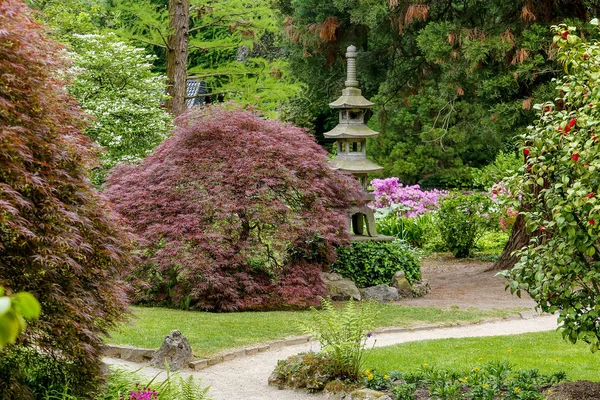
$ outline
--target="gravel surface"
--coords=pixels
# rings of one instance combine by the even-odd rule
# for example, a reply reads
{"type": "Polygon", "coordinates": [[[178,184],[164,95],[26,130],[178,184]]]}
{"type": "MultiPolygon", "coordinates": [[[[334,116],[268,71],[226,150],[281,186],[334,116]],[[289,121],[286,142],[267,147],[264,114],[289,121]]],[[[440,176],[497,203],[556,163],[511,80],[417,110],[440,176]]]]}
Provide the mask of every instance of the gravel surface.
{"type": "MultiPolygon", "coordinates": [[[[214,400],[297,400],[326,399],[321,393],[317,395],[278,389],[267,386],[267,381],[278,360],[286,358],[297,353],[318,350],[318,345],[314,343],[309,343],[301,345],[290,346],[224,362],[196,372],[187,371],[181,372],[184,377],[191,375],[202,379],[203,384],[212,386],[209,393],[214,400]]],[[[492,336],[516,334],[531,332],[549,331],[557,327],[556,316],[541,316],[532,318],[504,320],[472,325],[393,333],[382,333],[374,334],[368,346],[374,345],[378,347],[413,341],[450,338],[492,336]]],[[[141,368],[139,364],[116,359],[105,358],[105,363],[113,365],[119,365],[133,369],[141,368]]],[[[147,367],[137,372],[149,377],[153,377],[162,371],[158,369],[147,367]]]]}

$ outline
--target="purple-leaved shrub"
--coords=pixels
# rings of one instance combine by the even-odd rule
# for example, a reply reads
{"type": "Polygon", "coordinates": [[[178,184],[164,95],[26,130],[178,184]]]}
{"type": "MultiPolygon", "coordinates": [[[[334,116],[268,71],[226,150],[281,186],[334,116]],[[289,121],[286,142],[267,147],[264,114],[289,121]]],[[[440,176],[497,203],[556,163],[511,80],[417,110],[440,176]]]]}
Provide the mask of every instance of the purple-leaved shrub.
{"type": "Polygon", "coordinates": [[[163,302],[167,304],[213,310],[265,309],[292,306],[301,307],[318,304],[318,296],[325,294],[319,271],[335,259],[334,246],[348,242],[346,209],[361,198],[359,184],[353,177],[333,170],[328,165],[326,152],[303,130],[281,122],[265,120],[248,111],[229,111],[219,105],[188,112],[177,119],[175,133],[139,165],[117,167],[109,178],[105,193],[117,210],[129,220],[143,247],[143,260],[135,274],[139,280],[134,298],[141,302],[163,302]]]}

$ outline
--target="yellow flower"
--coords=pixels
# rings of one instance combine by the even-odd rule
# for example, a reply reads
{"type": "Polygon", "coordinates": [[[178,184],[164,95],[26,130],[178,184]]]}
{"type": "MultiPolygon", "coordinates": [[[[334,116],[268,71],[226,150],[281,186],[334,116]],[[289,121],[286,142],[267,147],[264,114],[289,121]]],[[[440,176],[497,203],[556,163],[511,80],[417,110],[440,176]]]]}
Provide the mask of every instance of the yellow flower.
{"type": "Polygon", "coordinates": [[[467,377],[459,378],[459,381],[462,383],[466,383],[468,381],[469,377],[468,375],[467,377]]]}
{"type": "Polygon", "coordinates": [[[429,366],[429,364],[427,363],[423,363],[423,366],[429,366]]]}
{"type": "Polygon", "coordinates": [[[477,372],[481,369],[479,367],[475,367],[474,366],[473,371],[477,372]]]}
{"type": "Polygon", "coordinates": [[[365,375],[367,375],[367,376],[371,374],[371,373],[370,369],[366,369],[365,371],[365,375]]]}
{"type": "Polygon", "coordinates": [[[374,375],[373,374],[369,374],[368,376],[368,380],[373,380],[374,379],[374,375]]]}
{"type": "Polygon", "coordinates": [[[552,394],[553,391],[552,390],[548,390],[547,394],[549,395],[552,394]]]}
{"type": "Polygon", "coordinates": [[[388,375],[384,375],[384,379],[387,379],[385,380],[389,379],[389,376],[388,375]]]}
{"type": "Polygon", "coordinates": [[[515,393],[519,393],[520,391],[521,390],[517,387],[515,387],[514,390],[515,393]]]}
{"type": "Polygon", "coordinates": [[[479,361],[483,361],[484,359],[485,358],[481,357],[480,356],[479,361]]]}
{"type": "Polygon", "coordinates": [[[508,349],[507,352],[510,353],[511,353],[511,349],[508,349]]]}
{"type": "Polygon", "coordinates": [[[489,388],[489,384],[485,384],[481,386],[484,388],[485,389],[489,388]]]}

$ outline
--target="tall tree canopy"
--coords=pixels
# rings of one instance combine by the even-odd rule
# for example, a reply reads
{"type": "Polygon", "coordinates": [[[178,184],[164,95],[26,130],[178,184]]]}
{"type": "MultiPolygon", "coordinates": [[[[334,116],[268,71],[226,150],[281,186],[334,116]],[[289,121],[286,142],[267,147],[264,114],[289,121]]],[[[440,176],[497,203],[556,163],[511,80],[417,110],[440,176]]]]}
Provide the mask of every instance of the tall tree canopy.
{"type": "Polygon", "coordinates": [[[28,399],[32,394],[27,385],[36,367],[25,365],[36,356],[46,357],[48,364],[43,373],[54,371],[55,375],[49,379],[69,379],[69,387],[83,397],[92,397],[96,386],[102,378],[101,335],[122,318],[126,310],[125,285],[121,278],[123,269],[128,267],[130,262],[126,239],[111,214],[89,182],[89,173],[94,154],[91,141],[80,133],[85,126],[84,116],[73,98],[69,96],[61,79],[67,67],[63,47],[47,37],[44,28],[32,19],[29,9],[18,0],[0,1],[0,163],[0,285],[10,292],[27,291],[34,295],[42,305],[42,314],[21,337],[15,346],[8,346],[0,351],[0,391],[5,399],[28,399]],[[25,352],[29,356],[11,357],[17,351],[25,352]]]}
{"type": "Polygon", "coordinates": [[[287,15],[286,28],[289,39],[293,71],[307,84],[305,104],[310,104],[316,118],[308,123],[316,124],[318,133],[328,129],[335,123],[335,115],[329,111],[326,104],[337,96],[342,85],[343,53],[348,43],[355,43],[362,51],[358,64],[362,88],[379,105],[371,125],[384,133],[369,148],[376,161],[385,167],[384,175],[398,176],[405,182],[421,181],[427,186],[459,186],[469,182],[469,167],[480,167],[492,161],[499,150],[515,150],[517,134],[522,134],[534,116],[530,105],[553,97],[551,80],[561,72],[552,58],[550,23],[566,19],[579,26],[600,9],[596,2],[583,0],[553,1],[501,1],[497,0],[449,1],[366,0],[358,2],[342,0],[323,2],[315,0],[279,0],[280,9],[287,15]]]}

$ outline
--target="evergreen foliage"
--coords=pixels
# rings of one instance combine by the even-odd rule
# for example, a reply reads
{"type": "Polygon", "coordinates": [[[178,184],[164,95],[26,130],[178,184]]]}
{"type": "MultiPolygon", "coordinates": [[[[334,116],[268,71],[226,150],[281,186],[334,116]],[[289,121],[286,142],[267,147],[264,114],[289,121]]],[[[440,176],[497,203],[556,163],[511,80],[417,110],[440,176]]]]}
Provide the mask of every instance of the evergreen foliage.
{"type": "Polygon", "coordinates": [[[169,304],[213,310],[261,309],[274,307],[311,305],[325,291],[319,276],[320,269],[335,258],[334,246],[348,240],[346,208],[360,200],[360,188],[355,178],[331,170],[325,152],[302,130],[279,122],[263,120],[250,112],[229,110],[218,105],[204,109],[196,109],[178,118],[174,135],[162,144],[138,166],[118,166],[109,178],[106,193],[118,211],[129,219],[144,248],[144,260],[135,273],[144,284],[138,286],[137,301],[153,302],[164,301],[169,304]]]}
{"type": "Polygon", "coordinates": [[[116,223],[116,217],[110,213],[89,183],[89,170],[93,157],[91,141],[80,133],[85,127],[83,114],[66,91],[60,76],[67,67],[65,59],[58,57],[65,49],[48,38],[43,27],[32,19],[30,10],[18,0],[8,0],[0,3],[0,121],[0,260],[0,284],[10,293],[26,291],[34,295],[42,305],[42,314],[19,339],[16,345],[6,347],[1,351],[0,391],[4,399],[28,399],[32,394],[27,386],[34,384],[27,375],[33,369],[12,355],[22,352],[56,362],[60,377],[68,377],[69,387],[73,392],[90,397],[102,378],[100,336],[122,319],[126,310],[125,283],[120,279],[130,262],[126,238],[116,223]]]}
{"type": "Polygon", "coordinates": [[[348,247],[338,247],[338,258],[332,266],[334,271],[353,281],[360,287],[365,287],[383,284],[389,285],[395,273],[403,270],[409,282],[421,279],[420,258],[415,250],[405,243],[398,241],[389,242],[377,241],[355,241],[348,247]]]}
{"type": "Polygon", "coordinates": [[[370,142],[368,148],[375,161],[384,167],[383,176],[397,176],[405,183],[421,182],[422,187],[464,187],[472,184],[471,167],[480,168],[493,160],[498,152],[516,150],[515,136],[523,134],[535,115],[530,106],[552,95],[552,79],[560,75],[560,70],[551,58],[552,35],[547,26],[551,22],[567,19],[584,28],[584,35],[591,34],[583,22],[588,16],[597,14],[600,7],[592,0],[570,0],[558,3],[551,1],[499,1],[495,0],[451,1],[368,0],[359,2],[346,0],[323,2],[316,0],[278,0],[279,8],[288,16],[285,27],[289,41],[290,60],[293,74],[308,86],[303,96],[308,98],[315,115],[314,121],[306,121],[300,113],[286,113],[293,122],[315,123],[317,137],[337,124],[337,116],[327,105],[338,96],[344,81],[344,52],[349,43],[359,46],[358,71],[364,94],[378,105],[370,125],[383,134],[370,142]]]}

